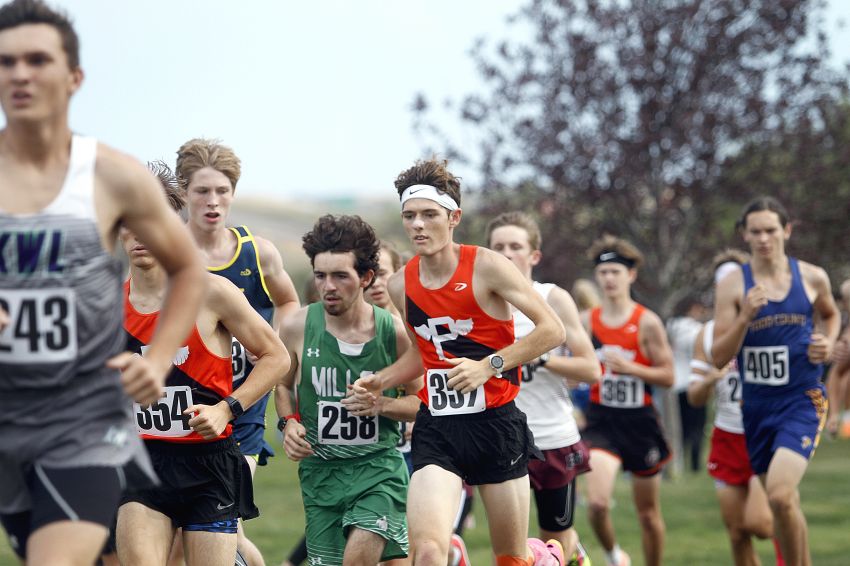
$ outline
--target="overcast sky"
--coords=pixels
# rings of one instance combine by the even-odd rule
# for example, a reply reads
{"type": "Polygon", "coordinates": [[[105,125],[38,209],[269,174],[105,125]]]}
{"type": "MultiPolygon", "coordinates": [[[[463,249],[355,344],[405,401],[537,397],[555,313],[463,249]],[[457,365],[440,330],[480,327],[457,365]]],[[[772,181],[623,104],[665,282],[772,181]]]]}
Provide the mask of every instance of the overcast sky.
{"type": "MultiPolygon", "coordinates": [[[[66,9],[75,21],[82,43],[82,62],[87,78],[72,104],[71,123],[76,131],[97,137],[143,160],[162,158],[173,164],[175,150],[187,139],[198,136],[218,137],[233,147],[244,162],[240,193],[294,199],[307,192],[312,196],[394,194],[391,183],[397,173],[421,155],[422,148],[412,133],[410,107],[416,92],[423,91],[432,102],[476,89],[479,85],[468,52],[477,36],[503,37],[507,28],[504,19],[523,3],[519,0],[315,0],[302,2],[269,0],[48,0],[66,9]]],[[[850,20],[850,0],[831,0],[827,28],[837,63],[850,59],[850,32],[838,23],[850,20]]]]}

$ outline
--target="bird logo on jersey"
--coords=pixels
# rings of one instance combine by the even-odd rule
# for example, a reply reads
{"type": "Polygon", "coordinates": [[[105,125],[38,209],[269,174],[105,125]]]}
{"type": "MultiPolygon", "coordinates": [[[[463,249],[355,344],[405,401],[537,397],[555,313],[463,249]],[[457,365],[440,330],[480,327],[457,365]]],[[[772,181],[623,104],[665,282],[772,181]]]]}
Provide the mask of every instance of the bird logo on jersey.
{"type": "Polygon", "coordinates": [[[439,359],[444,360],[446,359],[441,343],[455,340],[460,336],[464,336],[470,333],[473,328],[473,323],[472,319],[455,320],[447,316],[433,318],[427,318],[427,324],[418,325],[414,327],[415,332],[422,338],[433,343],[439,359]],[[438,328],[442,326],[448,329],[448,333],[440,333],[438,328]]]}
{"type": "Polygon", "coordinates": [[[241,276],[245,276],[247,277],[252,275],[252,272],[250,268],[246,268],[242,270],[241,269],[240,274],[241,276]]]}
{"type": "MultiPolygon", "coordinates": [[[[178,350],[173,359],[173,363],[175,366],[179,366],[183,364],[188,360],[189,354],[189,350],[188,346],[183,346],[178,350]]],[[[141,353],[143,357],[146,352],[150,347],[149,345],[141,345],[141,353]]]]}

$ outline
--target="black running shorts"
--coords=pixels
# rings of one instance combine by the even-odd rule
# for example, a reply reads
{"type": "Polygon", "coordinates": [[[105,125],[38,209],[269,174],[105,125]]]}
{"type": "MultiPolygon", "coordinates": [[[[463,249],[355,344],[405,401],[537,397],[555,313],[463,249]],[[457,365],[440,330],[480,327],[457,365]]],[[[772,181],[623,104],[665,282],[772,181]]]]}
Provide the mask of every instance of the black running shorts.
{"type": "Polygon", "coordinates": [[[652,476],[659,473],[670,457],[670,449],[662,431],[658,416],[654,408],[650,406],[633,409],[617,409],[591,404],[586,414],[587,425],[582,434],[582,438],[592,450],[596,449],[608,452],[620,459],[624,470],[639,476],[652,476]]]}

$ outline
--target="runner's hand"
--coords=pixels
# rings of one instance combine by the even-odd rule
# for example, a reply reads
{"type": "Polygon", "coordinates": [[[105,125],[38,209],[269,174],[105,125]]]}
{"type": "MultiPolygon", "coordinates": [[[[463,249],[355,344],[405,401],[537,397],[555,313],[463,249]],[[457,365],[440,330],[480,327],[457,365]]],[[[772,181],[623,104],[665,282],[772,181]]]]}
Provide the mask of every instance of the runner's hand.
{"type": "Polygon", "coordinates": [[[840,366],[850,362],[850,344],[846,337],[841,337],[836,343],[833,349],[832,356],[832,361],[840,366]]]}
{"type": "Polygon", "coordinates": [[[604,354],[604,362],[606,370],[617,374],[630,375],[633,371],[633,364],[615,351],[609,351],[604,354]]]}
{"type": "Polygon", "coordinates": [[[810,338],[810,342],[807,350],[809,361],[814,364],[820,364],[829,361],[832,349],[832,345],[829,339],[821,333],[813,333],[810,338]]]}
{"type": "Polygon", "coordinates": [[[189,426],[206,440],[211,440],[216,438],[223,432],[233,416],[229,407],[224,400],[215,405],[192,405],[183,411],[183,415],[193,415],[188,422],[189,426]]]}
{"type": "Polygon", "coordinates": [[[121,370],[121,382],[127,395],[145,408],[163,396],[166,373],[170,369],[170,365],[164,368],[158,368],[146,358],[136,353],[124,352],[106,361],[106,367],[121,370]]]}
{"type": "Polygon", "coordinates": [[[476,389],[490,379],[494,374],[486,358],[480,361],[476,361],[465,358],[450,358],[445,361],[454,366],[447,374],[447,386],[464,394],[468,393],[476,389]]]}
{"type": "Polygon", "coordinates": [[[380,412],[380,398],[376,398],[369,390],[356,383],[347,385],[346,397],[341,400],[342,405],[354,416],[377,416],[380,412]]]}
{"type": "Polygon", "coordinates": [[[758,313],[768,302],[766,288],[761,284],[756,284],[748,291],[742,306],[742,314],[747,317],[748,320],[753,320],[758,313]]]}
{"type": "Polygon", "coordinates": [[[372,374],[367,376],[359,378],[349,387],[353,393],[348,393],[348,395],[354,395],[363,400],[370,397],[374,402],[383,395],[382,382],[378,374],[372,374]]]}
{"type": "Polygon", "coordinates": [[[299,422],[294,419],[288,419],[284,429],[284,440],[283,445],[288,458],[294,461],[299,461],[314,454],[310,445],[306,440],[306,428],[299,422]]]}

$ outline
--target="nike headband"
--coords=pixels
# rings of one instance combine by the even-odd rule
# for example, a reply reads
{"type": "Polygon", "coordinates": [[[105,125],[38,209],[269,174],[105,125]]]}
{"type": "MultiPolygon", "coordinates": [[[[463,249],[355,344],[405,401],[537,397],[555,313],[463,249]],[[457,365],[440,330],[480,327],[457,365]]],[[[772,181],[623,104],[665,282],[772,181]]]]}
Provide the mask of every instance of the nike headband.
{"type": "Polygon", "coordinates": [[[623,256],[614,251],[604,251],[598,255],[595,260],[595,265],[608,262],[619,263],[630,269],[636,265],[634,260],[623,256]]]}
{"type": "Polygon", "coordinates": [[[407,201],[414,198],[424,198],[435,202],[450,211],[458,210],[460,207],[452,197],[445,193],[440,193],[434,186],[418,184],[409,187],[403,192],[400,199],[402,208],[407,201]]]}

